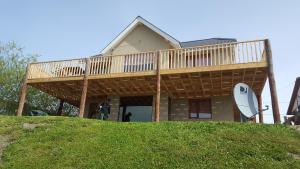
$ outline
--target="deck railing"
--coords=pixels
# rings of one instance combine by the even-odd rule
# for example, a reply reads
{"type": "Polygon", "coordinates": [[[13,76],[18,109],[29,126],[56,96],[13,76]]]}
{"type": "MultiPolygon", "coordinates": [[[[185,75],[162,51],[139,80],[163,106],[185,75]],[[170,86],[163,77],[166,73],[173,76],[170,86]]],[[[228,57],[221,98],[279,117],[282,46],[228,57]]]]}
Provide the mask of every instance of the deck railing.
{"type": "MultiPolygon", "coordinates": [[[[250,41],[227,43],[218,44],[186,48],[161,50],[152,52],[147,52],[132,54],[108,56],[98,56],[89,58],[90,60],[90,70],[89,74],[92,76],[96,75],[120,73],[129,73],[153,71],[157,69],[157,56],[160,56],[160,70],[177,69],[181,69],[214,66],[250,63],[257,63],[265,61],[265,54],[264,40],[253,40],[255,41],[250,41]]],[[[82,76],[85,74],[86,64],[86,58],[81,59],[76,59],[59,61],[34,63],[30,64],[28,79],[45,78],[58,78],[78,76],[82,76]]]]}

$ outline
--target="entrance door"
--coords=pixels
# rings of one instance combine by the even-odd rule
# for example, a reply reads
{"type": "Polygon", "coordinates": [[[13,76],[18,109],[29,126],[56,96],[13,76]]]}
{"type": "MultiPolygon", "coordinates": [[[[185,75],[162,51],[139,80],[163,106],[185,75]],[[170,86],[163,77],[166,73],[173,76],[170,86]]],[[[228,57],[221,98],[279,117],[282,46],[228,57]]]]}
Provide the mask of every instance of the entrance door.
{"type": "Polygon", "coordinates": [[[211,99],[193,99],[189,100],[189,117],[193,119],[210,119],[212,118],[211,103],[211,99]]]}
{"type": "Polygon", "coordinates": [[[121,97],[120,100],[121,103],[119,115],[119,121],[124,121],[125,119],[124,117],[131,112],[130,121],[137,122],[143,122],[152,121],[152,96],[133,96],[131,97],[121,97]]]}

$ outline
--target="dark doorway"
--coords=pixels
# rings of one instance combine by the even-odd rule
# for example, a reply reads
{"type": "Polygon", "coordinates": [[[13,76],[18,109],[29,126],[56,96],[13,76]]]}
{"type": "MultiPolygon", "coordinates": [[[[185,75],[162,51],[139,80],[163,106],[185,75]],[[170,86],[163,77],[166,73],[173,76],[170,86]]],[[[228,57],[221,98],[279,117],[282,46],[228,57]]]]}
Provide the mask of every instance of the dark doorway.
{"type": "Polygon", "coordinates": [[[152,121],[152,106],[153,96],[130,96],[128,97],[121,97],[120,100],[120,104],[119,121],[125,121],[125,116],[129,113],[131,113],[130,121],[152,121]]]}

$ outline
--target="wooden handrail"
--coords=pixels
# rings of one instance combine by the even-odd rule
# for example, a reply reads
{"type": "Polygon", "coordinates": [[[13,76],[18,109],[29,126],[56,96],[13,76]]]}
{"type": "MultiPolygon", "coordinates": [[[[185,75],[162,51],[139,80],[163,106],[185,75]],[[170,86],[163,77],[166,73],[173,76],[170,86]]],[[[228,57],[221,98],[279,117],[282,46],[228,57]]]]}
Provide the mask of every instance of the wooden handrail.
{"type": "MultiPolygon", "coordinates": [[[[183,48],[157,50],[159,51],[133,53],[121,55],[108,55],[110,56],[102,55],[97,55],[88,58],[91,60],[90,65],[89,76],[118,73],[127,73],[155,71],[157,66],[157,61],[156,63],[158,52],[160,56],[160,69],[173,69],[190,68],[208,66],[214,66],[235,64],[252,63],[265,62],[265,51],[264,40],[253,40],[249,41],[235,42],[217,44],[183,48]]],[[[29,65],[29,72],[28,79],[44,78],[48,78],[82,76],[85,74],[86,62],[86,58],[79,59],[72,59],[47,62],[37,62],[29,65]]]]}

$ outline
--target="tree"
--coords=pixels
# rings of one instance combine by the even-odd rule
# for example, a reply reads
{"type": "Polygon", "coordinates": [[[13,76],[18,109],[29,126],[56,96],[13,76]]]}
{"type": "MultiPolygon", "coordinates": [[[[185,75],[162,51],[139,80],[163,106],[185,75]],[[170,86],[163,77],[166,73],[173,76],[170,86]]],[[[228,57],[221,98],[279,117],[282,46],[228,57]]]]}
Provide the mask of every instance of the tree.
{"type": "MultiPolygon", "coordinates": [[[[37,60],[38,55],[34,54],[28,55],[23,54],[23,48],[19,47],[15,42],[9,42],[5,44],[0,43],[0,92],[0,114],[14,115],[18,107],[19,95],[20,88],[25,74],[26,68],[28,64],[37,60]]],[[[57,108],[59,105],[59,101],[58,99],[36,89],[32,87],[29,87],[25,106],[24,110],[27,114],[31,110],[38,109],[36,110],[41,110],[50,114],[56,114],[57,108]]],[[[65,114],[70,114],[74,115],[77,111],[75,107],[68,104],[64,104],[64,110],[65,114]]]]}

